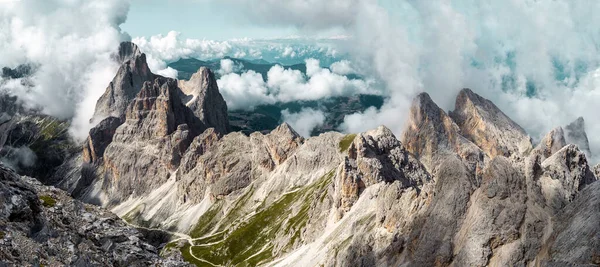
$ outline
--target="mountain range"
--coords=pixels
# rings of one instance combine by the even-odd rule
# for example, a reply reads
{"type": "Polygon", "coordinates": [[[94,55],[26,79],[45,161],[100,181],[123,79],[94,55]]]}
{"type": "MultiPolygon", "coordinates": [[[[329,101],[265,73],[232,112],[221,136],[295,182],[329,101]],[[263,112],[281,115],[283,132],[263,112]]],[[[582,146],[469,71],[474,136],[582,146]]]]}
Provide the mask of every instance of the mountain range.
{"type": "Polygon", "coordinates": [[[444,112],[425,92],[414,97],[405,130],[399,137],[383,126],[361,133],[345,134],[329,131],[305,139],[285,122],[268,132],[243,133],[231,125],[227,104],[220,94],[215,74],[208,67],[200,67],[186,81],[166,78],[149,71],[145,55],[133,43],[122,43],[114,59],[122,65],[96,105],[93,121],[97,123],[82,145],[65,139],[61,122],[49,117],[51,127],[41,127],[40,116],[23,110],[7,95],[0,115],[0,145],[14,149],[30,149],[39,159],[34,165],[18,167],[19,174],[5,167],[0,168],[0,256],[8,265],[137,266],[183,266],[190,263],[199,266],[597,266],[600,262],[600,165],[591,166],[588,160],[591,155],[582,118],[553,130],[535,144],[525,130],[503,113],[494,103],[465,88],[456,97],[454,111],[444,112]],[[47,162],[41,155],[55,150],[61,146],[59,164],[47,162]],[[34,141],[17,143],[14,138],[22,135],[20,129],[31,131],[34,141]],[[37,173],[29,170],[38,164],[48,168],[37,173]],[[41,137],[45,142],[32,147],[41,137]]]}

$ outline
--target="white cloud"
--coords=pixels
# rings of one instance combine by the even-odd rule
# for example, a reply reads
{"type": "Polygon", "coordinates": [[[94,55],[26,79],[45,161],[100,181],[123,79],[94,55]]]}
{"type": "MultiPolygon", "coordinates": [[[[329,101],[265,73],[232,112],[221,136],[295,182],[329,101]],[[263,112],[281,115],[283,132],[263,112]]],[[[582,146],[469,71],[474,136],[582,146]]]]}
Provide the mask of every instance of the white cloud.
{"type": "Polygon", "coordinates": [[[222,59],[220,62],[220,68],[217,72],[221,75],[224,75],[236,72],[240,72],[244,68],[243,64],[239,63],[239,64],[230,59],[222,59]]]}
{"type": "Polygon", "coordinates": [[[326,117],[322,111],[309,108],[303,108],[300,112],[296,113],[291,113],[288,109],[281,111],[283,121],[287,123],[295,130],[304,137],[310,137],[312,130],[316,127],[321,126],[324,124],[326,117]]]}
{"type": "Polygon", "coordinates": [[[231,73],[223,76],[217,81],[220,91],[227,103],[229,110],[246,109],[250,109],[261,104],[273,103],[276,101],[274,97],[269,95],[269,90],[260,74],[251,70],[241,74],[231,73]]]}
{"type": "Polygon", "coordinates": [[[224,41],[204,40],[185,38],[178,32],[172,31],[164,35],[160,34],[149,37],[135,37],[132,41],[138,45],[143,52],[147,54],[150,69],[157,72],[167,68],[167,64],[183,58],[196,58],[202,60],[210,60],[222,58],[227,56],[245,59],[262,59],[283,64],[297,64],[309,58],[314,57],[333,61],[342,55],[333,47],[335,42],[345,42],[345,39],[298,38],[294,39],[235,39],[224,41]]]}
{"type": "Polygon", "coordinates": [[[297,70],[287,69],[279,65],[275,65],[267,72],[267,81],[264,81],[261,75],[251,70],[241,74],[231,73],[222,76],[218,81],[219,88],[228,104],[228,107],[233,110],[240,109],[251,109],[257,105],[279,102],[288,102],[300,100],[314,100],[337,96],[346,96],[358,94],[379,94],[380,92],[375,89],[370,81],[354,79],[349,79],[345,76],[332,73],[329,69],[320,67],[318,60],[312,59],[308,59],[305,63],[307,68],[306,75],[297,70]]]}
{"type": "Polygon", "coordinates": [[[94,109],[94,102],[104,91],[119,66],[110,60],[110,55],[116,51],[120,41],[130,38],[120,30],[119,25],[125,21],[129,7],[127,2],[118,0],[98,1],[69,1],[51,0],[45,1],[23,0],[3,4],[0,10],[0,66],[16,67],[20,64],[35,64],[39,66],[31,80],[35,86],[30,88],[14,87],[10,90],[27,106],[39,108],[45,113],[63,119],[74,118],[72,131],[74,135],[80,136],[89,129],[88,117],[82,117],[94,109]]]}
{"type": "Polygon", "coordinates": [[[340,60],[342,61],[334,62],[330,67],[330,68],[332,72],[340,75],[344,75],[355,74],[356,72],[353,67],[350,61],[348,60],[340,60]]]}

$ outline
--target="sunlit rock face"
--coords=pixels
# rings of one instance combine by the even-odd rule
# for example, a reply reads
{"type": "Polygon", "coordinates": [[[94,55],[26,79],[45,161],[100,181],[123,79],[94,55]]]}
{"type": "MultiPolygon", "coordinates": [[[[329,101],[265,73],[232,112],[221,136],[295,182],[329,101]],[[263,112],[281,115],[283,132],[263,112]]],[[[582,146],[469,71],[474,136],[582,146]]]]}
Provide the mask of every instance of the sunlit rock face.
{"type": "Polygon", "coordinates": [[[491,158],[500,155],[508,157],[512,155],[520,155],[531,149],[532,145],[529,137],[523,129],[509,118],[494,104],[490,101],[474,93],[469,89],[462,89],[456,100],[455,110],[449,114],[459,127],[463,136],[470,140],[483,150],[491,158]]]}
{"type": "Polygon", "coordinates": [[[189,81],[179,81],[179,86],[185,95],[183,102],[184,101],[189,108],[193,110],[195,115],[204,123],[214,128],[217,133],[225,134],[231,131],[229,123],[227,105],[219,91],[216,79],[214,73],[208,68],[202,67],[193,75],[189,81]]]}

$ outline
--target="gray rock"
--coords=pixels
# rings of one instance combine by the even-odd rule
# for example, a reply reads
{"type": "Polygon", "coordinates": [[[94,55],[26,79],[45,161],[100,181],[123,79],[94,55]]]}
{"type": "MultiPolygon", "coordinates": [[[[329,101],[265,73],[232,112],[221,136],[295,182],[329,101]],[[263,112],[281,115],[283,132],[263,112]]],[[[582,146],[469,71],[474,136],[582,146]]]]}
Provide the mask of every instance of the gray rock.
{"type": "Polygon", "coordinates": [[[136,97],[128,107],[125,122],[117,128],[112,141],[106,148],[103,157],[104,178],[111,182],[111,186],[107,189],[113,201],[119,201],[132,195],[137,196],[145,194],[168,180],[171,171],[176,170],[183,155],[194,137],[206,128],[204,124],[196,117],[190,109],[183,104],[179,96],[175,80],[166,78],[156,78],[153,83],[146,82],[136,97]],[[141,182],[137,177],[145,177],[141,182]]]}
{"type": "Polygon", "coordinates": [[[463,136],[470,140],[478,146],[491,158],[500,155],[508,157],[525,153],[532,149],[531,140],[525,131],[518,125],[509,118],[494,104],[490,101],[474,93],[469,89],[462,89],[456,100],[455,110],[449,114],[459,127],[463,136]]]}
{"type": "Polygon", "coordinates": [[[83,146],[83,161],[86,163],[96,163],[100,162],[106,148],[111,142],[117,128],[122,124],[122,120],[120,118],[112,117],[108,117],[100,122],[98,125],[91,129],[87,139],[83,146]]]}
{"type": "Polygon", "coordinates": [[[156,76],[151,72],[147,64],[145,54],[141,53],[136,45],[129,42],[125,42],[120,45],[118,53],[115,58],[121,65],[117,73],[102,96],[98,100],[96,104],[94,116],[91,121],[99,121],[110,116],[120,118],[124,118],[127,107],[142,87],[144,82],[153,81],[156,76]]]}
{"type": "Polygon", "coordinates": [[[565,127],[566,136],[565,138],[567,143],[577,145],[586,155],[589,159],[592,156],[587,135],[585,129],[585,123],[583,117],[580,117],[565,127]]]}
{"type": "Polygon", "coordinates": [[[184,103],[194,111],[194,113],[204,124],[209,125],[215,129],[215,131],[221,134],[226,134],[231,131],[228,118],[227,104],[218,90],[218,86],[213,72],[209,68],[202,67],[193,75],[189,81],[179,81],[179,86],[185,95],[183,99],[184,103]]]}
{"type": "Polygon", "coordinates": [[[436,169],[435,163],[440,163],[443,158],[449,155],[458,154],[465,162],[471,171],[476,171],[479,175],[484,166],[486,160],[486,156],[481,149],[460,134],[460,129],[456,123],[440,108],[435,104],[428,94],[422,92],[413,100],[407,125],[402,137],[402,142],[409,152],[416,156],[431,172],[436,169]]]}
{"type": "Polygon", "coordinates": [[[564,132],[562,127],[557,127],[549,132],[540,142],[535,149],[540,152],[544,159],[549,157],[561,149],[567,144],[565,139],[564,132]]]}
{"type": "Polygon", "coordinates": [[[157,253],[156,248],[141,240],[143,236],[135,229],[129,226],[113,214],[93,205],[84,204],[71,198],[64,192],[52,187],[44,186],[32,178],[20,177],[12,171],[0,164],[0,234],[3,238],[10,237],[11,241],[0,246],[0,259],[9,266],[27,266],[31,265],[64,266],[173,266],[170,264],[185,265],[182,260],[170,259],[162,259],[157,253]],[[122,242],[133,238],[138,242],[122,242]],[[93,227],[98,221],[104,221],[101,225],[93,227]],[[94,217],[84,216],[88,214],[94,217]]]}

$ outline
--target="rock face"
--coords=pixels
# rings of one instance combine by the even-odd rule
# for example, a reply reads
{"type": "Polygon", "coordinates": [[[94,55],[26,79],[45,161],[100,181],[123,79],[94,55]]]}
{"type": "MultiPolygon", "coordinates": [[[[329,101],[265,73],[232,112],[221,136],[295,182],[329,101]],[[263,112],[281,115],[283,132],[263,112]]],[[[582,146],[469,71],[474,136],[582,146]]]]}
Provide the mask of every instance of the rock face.
{"type": "Polygon", "coordinates": [[[255,133],[248,137],[240,133],[233,133],[225,136],[222,140],[218,140],[218,134],[214,129],[210,129],[195,139],[183,158],[182,166],[177,174],[181,182],[178,189],[182,202],[199,203],[204,197],[206,192],[213,198],[221,198],[237,190],[247,187],[252,181],[254,177],[259,177],[264,174],[271,171],[286,160],[292,152],[302,144],[303,140],[288,124],[283,124],[267,135],[255,133]]]}
{"type": "Polygon", "coordinates": [[[335,182],[336,194],[336,198],[340,201],[336,204],[340,213],[340,217],[352,207],[366,187],[382,182],[390,183],[399,182],[399,186],[402,188],[421,186],[431,179],[428,173],[418,161],[410,155],[389,129],[382,126],[375,130],[357,135],[348,149],[348,155],[338,169],[337,177],[340,178],[335,182]]]}
{"type": "Polygon", "coordinates": [[[120,45],[118,53],[114,58],[121,65],[116,75],[96,104],[93,120],[101,120],[109,116],[120,118],[124,117],[127,107],[132,99],[134,98],[145,82],[154,80],[155,76],[150,70],[146,62],[146,58],[145,54],[141,53],[136,45],[129,42],[125,42],[120,45]]]}
{"type": "Polygon", "coordinates": [[[581,150],[585,152],[587,157],[591,159],[591,152],[587,135],[585,131],[585,123],[583,117],[580,117],[565,127],[566,136],[565,136],[567,143],[574,144],[578,146],[581,150]]]}
{"type": "Polygon", "coordinates": [[[458,154],[467,164],[472,171],[480,172],[485,160],[486,156],[481,149],[461,135],[458,125],[440,108],[435,104],[427,93],[420,93],[413,101],[410,111],[409,121],[402,137],[402,143],[406,146],[408,151],[415,155],[431,172],[436,168],[435,163],[440,163],[443,158],[449,155],[458,154]]]}
{"type": "Polygon", "coordinates": [[[55,177],[63,176],[57,184],[69,192],[88,202],[110,206],[114,206],[129,197],[144,195],[167,181],[179,166],[180,162],[193,139],[211,126],[221,135],[229,132],[229,124],[227,120],[227,107],[219,92],[212,72],[207,69],[202,70],[189,82],[183,82],[181,89],[177,80],[152,74],[148,68],[145,56],[135,44],[124,42],[114,56],[115,61],[122,63],[117,75],[97,103],[95,119],[107,117],[91,130],[80,155],[73,156],[56,172],[55,177]]]}
{"type": "Polygon", "coordinates": [[[179,98],[177,83],[175,80],[166,78],[157,78],[152,82],[145,82],[141,90],[128,107],[125,122],[117,128],[111,142],[104,152],[104,177],[111,183],[110,191],[113,199],[125,198],[131,195],[135,196],[149,192],[150,189],[163,183],[169,178],[171,171],[175,171],[184,153],[194,137],[204,130],[205,126],[179,98]],[[138,177],[146,177],[140,181],[138,177]]]}
{"type": "Polygon", "coordinates": [[[86,163],[95,163],[100,162],[100,158],[102,158],[105,150],[112,140],[116,130],[121,124],[121,119],[114,117],[108,117],[102,121],[95,127],[91,129],[83,148],[83,161],[86,163]]]}
{"type": "Polygon", "coordinates": [[[548,158],[559,150],[563,148],[567,144],[562,127],[557,127],[549,132],[541,141],[535,149],[540,152],[544,158],[548,158]]]}
{"type": "Polygon", "coordinates": [[[525,131],[518,125],[509,118],[497,107],[490,101],[474,93],[469,89],[462,89],[456,100],[455,110],[449,114],[459,127],[461,131],[461,134],[481,148],[488,156],[492,158],[498,155],[508,157],[512,155],[521,154],[531,149],[531,140],[525,131]]]}
{"type": "Polygon", "coordinates": [[[214,128],[217,133],[225,134],[231,131],[228,118],[227,105],[219,92],[217,83],[213,72],[209,68],[201,67],[197,73],[193,74],[189,81],[179,81],[179,85],[185,96],[184,101],[188,107],[193,110],[195,115],[204,123],[214,128]]]}
{"type": "Polygon", "coordinates": [[[129,226],[115,215],[98,207],[80,202],[71,198],[64,192],[52,187],[43,186],[33,179],[19,176],[4,166],[0,166],[0,257],[4,265],[11,266],[151,266],[188,266],[179,258],[162,259],[158,254],[158,248],[142,240],[144,236],[137,230],[129,226]]]}

